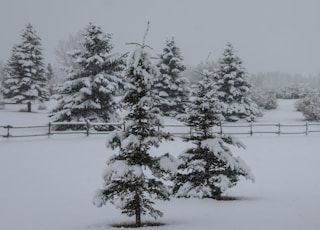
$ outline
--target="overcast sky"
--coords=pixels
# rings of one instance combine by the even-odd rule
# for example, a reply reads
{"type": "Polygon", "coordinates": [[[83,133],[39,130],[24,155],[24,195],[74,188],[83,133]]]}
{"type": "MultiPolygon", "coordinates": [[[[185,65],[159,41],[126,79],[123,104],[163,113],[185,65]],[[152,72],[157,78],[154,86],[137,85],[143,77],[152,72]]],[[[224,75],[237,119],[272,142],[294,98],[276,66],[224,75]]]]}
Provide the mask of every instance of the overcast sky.
{"type": "Polygon", "coordinates": [[[210,60],[217,60],[229,40],[234,45],[238,55],[243,61],[245,66],[250,73],[277,71],[281,72],[317,75],[320,73],[320,0],[0,0],[0,60],[6,62],[10,55],[13,45],[20,42],[20,34],[26,23],[32,23],[42,40],[46,62],[55,62],[54,50],[60,40],[67,40],[69,36],[86,27],[90,22],[102,28],[104,32],[113,34],[114,51],[128,52],[133,48],[124,44],[128,42],[141,42],[148,21],[150,21],[150,30],[146,42],[153,48],[151,52],[155,55],[161,52],[166,39],[174,36],[177,44],[181,49],[186,64],[196,65],[205,60],[210,53],[210,60]]]}

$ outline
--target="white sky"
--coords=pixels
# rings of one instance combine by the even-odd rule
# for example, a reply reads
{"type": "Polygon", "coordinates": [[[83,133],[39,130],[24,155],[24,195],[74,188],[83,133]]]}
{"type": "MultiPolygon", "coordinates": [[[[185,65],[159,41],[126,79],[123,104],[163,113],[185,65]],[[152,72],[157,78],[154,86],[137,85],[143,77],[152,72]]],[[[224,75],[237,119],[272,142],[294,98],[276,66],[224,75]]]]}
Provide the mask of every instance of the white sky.
{"type": "Polygon", "coordinates": [[[148,20],[151,24],[147,39],[147,43],[154,48],[151,52],[155,55],[161,53],[166,38],[174,36],[179,47],[180,47],[186,63],[195,65],[205,60],[211,51],[210,59],[215,60],[220,56],[228,41],[233,43],[247,70],[251,73],[274,71],[316,75],[320,73],[320,0],[0,0],[0,60],[5,62],[10,55],[13,45],[20,42],[20,34],[26,23],[31,23],[42,39],[46,61],[55,62],[54,50],[60,40],[65,40],[71,35],[86,27],[91,22],[103,28],[104,32],[113,34],[114,51],[128,52],[133,48],[124,44],[128,42],[141,42],[148,20]]]}

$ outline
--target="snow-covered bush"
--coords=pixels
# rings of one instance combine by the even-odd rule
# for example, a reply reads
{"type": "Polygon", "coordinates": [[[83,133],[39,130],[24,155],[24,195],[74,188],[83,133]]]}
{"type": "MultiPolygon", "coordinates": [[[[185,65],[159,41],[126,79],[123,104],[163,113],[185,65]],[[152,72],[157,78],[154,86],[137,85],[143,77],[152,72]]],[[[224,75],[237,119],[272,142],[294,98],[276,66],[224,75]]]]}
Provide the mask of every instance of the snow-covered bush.
{"type": "Polygon", "coordinates": [[[272,110],[277,108],[278,107],[277,98],[275,93],[268,93],[266,96],[266,100],[265,104],[263,108],[267,110],[272,110]]]}
{"type": "Polygon", "coordinates": [[[309,90],[304,87],[300,86],[293,86],[289,87],[285,87],[279,88],[276,90],[276,97],[280,99],[297,99],[302,98],[306,96],[309,90]]]}
{"type": "Polygon", "coordinates": [[[278,106],[276,94],[275,92],[264,89],[258,88],[260,89],[255,89],[251,90],[250,95],[251,99],[261,108],[268,110],[276,109],[278,106]]]}
{"type": "Polygon", "coordinates": [[[110,157],[103,175],[104,187],[98,191],[93,201],[96,206],[100,207],[108,202],[112,203],[124,213],[130,216],[135,216],[137,228],[141,226],[141,215],[149,215],[156,219],[162,216],[162,212],[154,208],[154,199],[165,200],[169,200],[170,195],[170,191],[163,181],[165,175],[171,173],[176,170],[176,160],[168,153],[162,156],[152,156],[150,153],[152,147],[159,147],[162,140],[167,140],[171,139],[170,135],[162,131],[161,112],[156,106],[160,98],[154,94],[152,90],[154,78],[160,72],[151,62],[149,54],[143,46],[137,46],[127,60],[127,66],[123,73],[127,83],[127,91],[122,100],[128,112],[124,119],[126,126],[125,131],[114,131],[107,141],[107,147],[114,149],[118,149],[119,153],[110,157]]]}
{"type": "Polygon", "coordinates": [[[45,103],[41,103],[39,104],[37,109],[40,110],[47,110],[47,105],[45,103]]]}
{"type": "Polygon", "coordinates": [[[232,145],[239,147],[245,147],[241,142],[232,136],[215,134],[213,132],[213,127],[219,125],[224,119],[222,114],[223,110],[223,105],[218,98],[218,93],[214,83],[211,78],[211,76],[206,73],[202,80],[198,81],[193,88],[192,100],[187,109],[187,114],[183,119],[186,125],[190,126],[195,130],[190,137],[185,140],[193,143],[194,147],[190,148],[179,156],[179,160],[178,171],[174,180],[173,192],[176,197],[186,197],[213,198],[217,199],[221,198],[222,193],[236,184],[240,176],[253,180],[254,178],[248,167],[240,157],[234,157],[229,146],[232,145]]]}
{"type": "Polygon", "coordinates": [[[315,91],[311,91],[308,95],[303,98],[299,100],[296,106],[298,111],[301,111],[305,118],[309,121],[320,121],[320,91],[316,90],[315,91]]]}
{"type": "Polygon", "coordinates": [[[251,99],[261,108],[263,108],[265,106],[266,102],[266,97],[265,97],[266,95],[264,90],[260,89],[253,89],[252,91],[251,89],[250,95],[251,99]]]}

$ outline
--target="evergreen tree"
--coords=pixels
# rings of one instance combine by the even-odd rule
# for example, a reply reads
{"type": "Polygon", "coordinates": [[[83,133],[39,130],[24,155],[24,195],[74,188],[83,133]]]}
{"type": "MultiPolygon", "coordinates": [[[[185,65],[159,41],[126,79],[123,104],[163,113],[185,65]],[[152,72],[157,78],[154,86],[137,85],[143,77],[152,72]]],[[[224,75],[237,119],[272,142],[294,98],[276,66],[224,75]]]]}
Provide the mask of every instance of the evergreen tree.
{"type": "Polygon", "coordinates": [[[115,149],[119,149],[119,153],[109,158],[103,177],[104,181],[104,188],[98,191],[93,201],[96,206],[100,207],[109,201],[120,209],[125,214],[129,216],[135,216],[137,228],[141,226],[141,216],[147,214],[156,219],[162,216],[163,213],[153,207],[154,202],[153,199],[168,200],[170,194],[169,190],[162,180],[164,175],[175,169],[174,164],[174,159],[168,154],[158,157],[151,154],[151,148],[158,147],[162,140],[167,140],[171,139],[170,135],[162,131],[158,127],[162,127],[160,110],[155,105],[159,99],[154,94],[152,90],[154,78],[158,74],[158,69],[151,63],[149,54],[145,49],[144,45],[136,47],[128,59],[126,68],[124,72],[128,90],[123,99],[124,106],[128,109],[128,113],[124,119],[126,123],[126,127],[125,131],[116,131],[111,134],[107,142],[109,148],[115,149]]]}
{"type": "Polygon", "coordinates": [[[225,109],[223,113],[227,121],[236,121],[240,119],[245,119],[248,121],[253,121],[260,113],[258,107],[251,99],[249,95],[250,88],[252,87],[248,80],[248,73],[242,65],[242,61],[235,53],[232,44],[228,43],[226,48],[223,53],[222,57],[219,64],[219,69],[216,73],[216,82],[219,88],[219,98],[225,105],[225,109]]]}
{"type": "Polygon", "coordinates": [[[21,43],[13,47],[11,56],[7,64],[5,69],[4,92],[4,97],[18,103],[24,103],[34,101],[43,101],[47,100],[49,96],[47,90],[45,89],[46,81],[43,59],[41,43],[41,39],[33,28],[31,24],[27,24],[21,36],[22,40],[21,43]]]}
{"type": "Polygon", "coordinates": [[[123,65],[122,58],[110,53],[113,47],[110,42],[111,36],[102,32],[100,28],[91,23],[85,30],[81,47],[85,48],[70,52],[73,59],[77,67],[73,65],[67,70],[68,74],[67,81],[62,84],[58,89],[58,105],[51,111],[55,121],[78,121],[105,122],[116,122],[119,118],[116,112],[117,104],[114,100],[114,95],[117,90],[121,80],[118,74],[122,69],[123,65]]]}
{"type": "Polygon", "coordinates": [[[187,115],[184,120],[186,124],[191,127],[194,131],[190,137],[186,138],[186,141],[191,141],[195,146],[190,148],[179,156],[178,172],[175,177],[174,182],[173,193],[178,197],[214,198],[219,199],[225,190],[237,184],[240,176],[253,180],[250,170],[240,157],[234,157],[228,145],[234,145],[240,147],[245,147],[242,143],[232,136],[216,134],[213,131],[213,127],[219,125],[224,119],[222,114],[223,110],[223,105],[218,98],[218,93],[211,74],[207,72],[202,79],[195,84],[193,88],[192,100],[187,109],[187,115]]]}
{"type": "Polygon", "coordinates": [[[167,40],[165,48],[163,50],[163,54],[159,55],[161,59],[157,65],[161,73],[155,83],[155,88],[157,91],[159,96],[163,99],[160,108],[164,114],[169,115],[181,113],[185,113],[185,105],[184,101],[188,100],[189,90],[187,87],[187,79],[179,74],[187,68],[182,64],[183,58],[180,51],[179,47],[177,47],[174,38],[170,39],[172,40],[167,40]]]}

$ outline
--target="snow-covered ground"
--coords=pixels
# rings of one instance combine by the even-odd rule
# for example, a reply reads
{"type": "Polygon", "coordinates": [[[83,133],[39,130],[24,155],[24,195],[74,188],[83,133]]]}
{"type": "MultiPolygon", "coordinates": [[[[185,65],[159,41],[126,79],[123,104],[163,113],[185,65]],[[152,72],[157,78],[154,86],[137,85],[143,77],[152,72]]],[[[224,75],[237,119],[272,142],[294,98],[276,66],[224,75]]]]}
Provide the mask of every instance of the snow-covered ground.
{"type": "Polygon", "coordinates": [[[290,124],[295,123],[299,123],[304,122],[304,118],[302,114],[296,111],[295,105],[297,101],[298,100],[278,100],[278,106],[277,110],[267,110],[263,111],[263,117],[262,117],[257,120],[258,122],[267,123],[280,123],[278,122],[290,124]]]}
{"type": "MultiPolygon", "coordinates": [[[[101,176],[106,160],[112,153],[105,145],[106,136],[93,136],[85,137],[81,135],[58,135],[50,137],[14,138],[0,140],[0,229],[7,230],[97,230],[112,229],[111,224],[133,221],[111,205],[100,208],[93,206],[91,201],[96,189],[101,188],[102,182],[101,176]]],[[[169,202],[156,202],[160,210],[164,212],[164,217],[158,220],[166,225],[158,227],[147,227],[143,229],[184,230],[205,230],[209,229],[230,230],[236,229],[255,230],[299,230],[303,229],[314,230],[320,229],[320,181],[318,177],[320,173],[320,150],[319,134],[307,136],[303,135],[283,136],[238,136],[247,147],[246,150],[233,148],[233,153],[242,157],[251,168],[256,178],[256,183],[241,180],[237,186],[228,191],[226,195],[240,198],[234,201],[218,201],[207,199],[173,199],[169,202]]],[[[299,123],[304,121],[300,113],[296,112],[293,107],[293,101],[279,101],[279,110],[266,112],[264,117],[260,118],[259,122],[274,122],[299,123]]],[[[33,124],[43,124],[49,121],[44,112],[28,114],[5,110],[0,110],[0,125],[33,124]]],[[[165,143],[155,151],[159,153],[168,152],[177,155],[189,145],[177,137],[174,142],[165,143]]]]}

